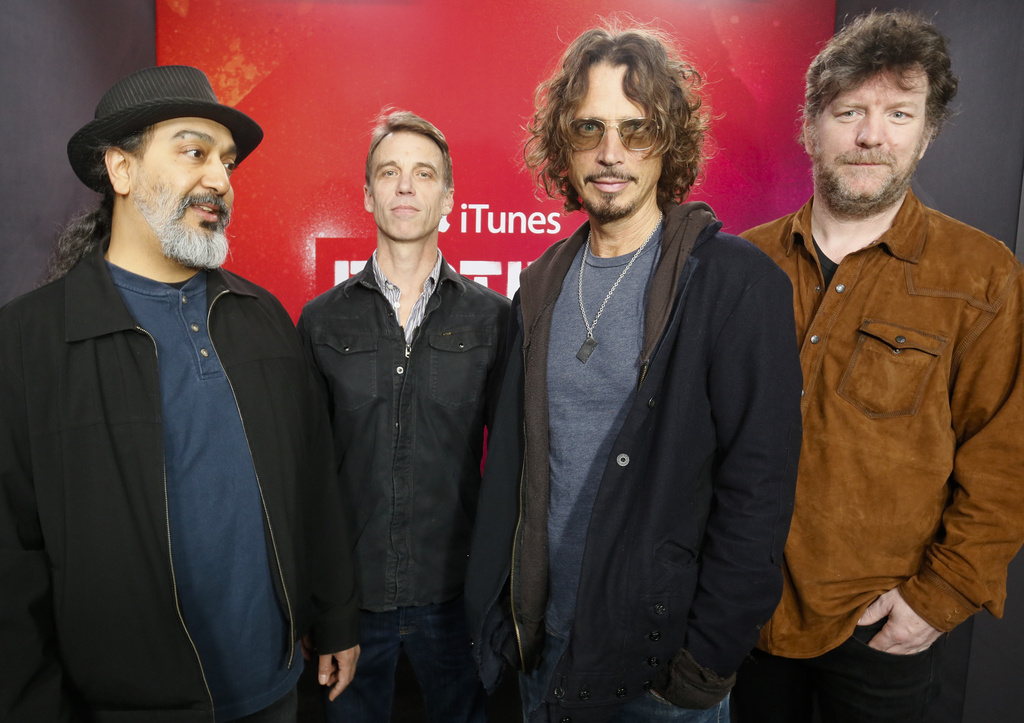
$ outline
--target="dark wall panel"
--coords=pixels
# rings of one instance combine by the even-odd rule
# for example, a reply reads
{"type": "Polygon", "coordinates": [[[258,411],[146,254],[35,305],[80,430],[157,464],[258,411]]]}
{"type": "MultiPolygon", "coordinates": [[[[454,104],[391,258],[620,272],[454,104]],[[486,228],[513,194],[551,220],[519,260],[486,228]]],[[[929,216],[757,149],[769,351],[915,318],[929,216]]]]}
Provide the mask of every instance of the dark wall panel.
{"type": "Polygon", "coordinates": [[[151,0],[5,0],[0,7],[0,133],[5,146],[0,160],[0,305],[35,286],[43,273],[54,238],[65,221],[78,210],[92,203],[96,196],[76,179],[66,159],[66,144],[71,135],[88,121],[99,97],[117,79],[137,69],[155,64],[155,3],[151,0]]]}

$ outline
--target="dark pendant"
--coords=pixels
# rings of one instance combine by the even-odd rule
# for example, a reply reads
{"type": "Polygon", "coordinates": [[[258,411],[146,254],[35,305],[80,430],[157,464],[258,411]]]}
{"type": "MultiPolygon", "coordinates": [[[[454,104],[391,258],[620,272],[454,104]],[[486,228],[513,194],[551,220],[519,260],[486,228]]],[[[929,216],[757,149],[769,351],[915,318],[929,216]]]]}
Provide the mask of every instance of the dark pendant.
{"type": "Polygon", "coordinates": [[[582,363],[586,363],[597,345],[596,339],[592,336],[588,336],[580,348],[576,356],[582,363]]]}

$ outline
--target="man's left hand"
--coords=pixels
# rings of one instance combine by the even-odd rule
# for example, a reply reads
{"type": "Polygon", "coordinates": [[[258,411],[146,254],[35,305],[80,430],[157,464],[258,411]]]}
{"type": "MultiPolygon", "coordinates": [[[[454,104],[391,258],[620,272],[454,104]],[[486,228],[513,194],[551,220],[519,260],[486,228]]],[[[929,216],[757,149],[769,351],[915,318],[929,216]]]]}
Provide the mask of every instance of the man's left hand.
{"type": "Polygon", "coordinates": [[[357,646],[331,654],[320,655],[318,665],[318,680],[321,685],[331,686],[328,697],[330,701],[335,700],[353,679],[355,673],[357,660],[360,654],[360,646],[357,646]]]}
{"type": "Polygon", "coordinates": [[[888,619],[883,628],[869,641],[868,646],[881,651],[898,655],[910,655],[926,650],[943,634],[931,626],[912,609],[904,600],[896,588],[882,595],[869,606],[858,621],[858,625],[870,625],[888,616],[888,619]]]}

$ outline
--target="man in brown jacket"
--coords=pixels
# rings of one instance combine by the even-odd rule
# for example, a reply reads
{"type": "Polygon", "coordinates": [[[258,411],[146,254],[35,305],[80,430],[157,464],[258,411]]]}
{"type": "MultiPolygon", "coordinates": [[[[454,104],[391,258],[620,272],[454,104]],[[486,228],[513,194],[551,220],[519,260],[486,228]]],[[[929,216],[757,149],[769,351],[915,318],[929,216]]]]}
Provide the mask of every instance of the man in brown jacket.
{"type": "Polygon", "coordinates": [[[1005,597],[1006,567],[1024,540],[1024,497],[1019,478],[1024,455],[1024,380],[1022,376],[1023,286],[1020,262],[997,240],[922,205],[908,188],[917,163],[942,127],[957,89],[944,39],[932,24],[912,14],[897,12],[859,17],[827,44],[808,69],[802,140],[813,162],[814,195],[797,213],[748,231],[745,236],[771,255],[792,281],[804,385],[802,404],[804,430],[794,517],[785,552],[785,584],[782,601],[738,677],[733,704],[743,721],[807,721],[816,696],[824,721],[920,721],[935,694],[944,634],[983,608],[1000,617],[1005,597]]]}

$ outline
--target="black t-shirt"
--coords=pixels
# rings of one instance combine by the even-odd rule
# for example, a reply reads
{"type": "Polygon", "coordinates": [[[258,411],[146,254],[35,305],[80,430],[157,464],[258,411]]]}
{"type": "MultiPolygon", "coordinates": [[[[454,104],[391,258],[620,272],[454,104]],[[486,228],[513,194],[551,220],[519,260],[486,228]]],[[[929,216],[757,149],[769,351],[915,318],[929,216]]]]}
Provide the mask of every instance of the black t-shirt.
{"type": "Polygon", "coordinates": [[[820,248],[815,239],[811,238],[817,254],[824,279],[824,286],[827,287],[831,284],[832,279],[839,265],[834,262],[825,255],[820,248]]]}

